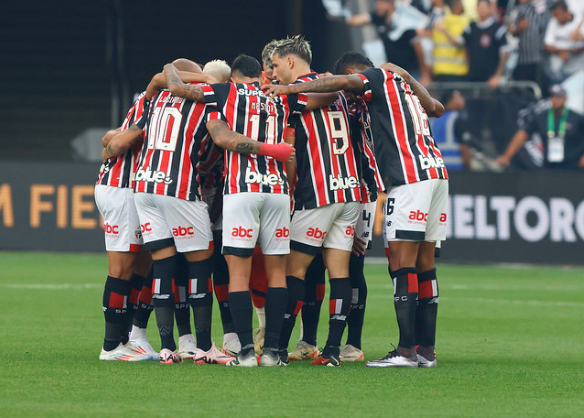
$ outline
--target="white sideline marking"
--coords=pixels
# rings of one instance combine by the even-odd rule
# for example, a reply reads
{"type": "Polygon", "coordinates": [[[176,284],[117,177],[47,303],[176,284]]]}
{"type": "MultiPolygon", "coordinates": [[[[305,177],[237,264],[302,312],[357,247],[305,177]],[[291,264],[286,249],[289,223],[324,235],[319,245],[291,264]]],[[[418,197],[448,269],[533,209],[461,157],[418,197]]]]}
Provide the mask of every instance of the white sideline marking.
{"type": "Polygon", "coordinates": [[[92,284],[82,284],[78,285],[66,284],[3,284],[2,287],[17,289],[31,289],[54,290],[72,289],[74,290],[95,289],[102,288],[104,285],[92,284]]]}

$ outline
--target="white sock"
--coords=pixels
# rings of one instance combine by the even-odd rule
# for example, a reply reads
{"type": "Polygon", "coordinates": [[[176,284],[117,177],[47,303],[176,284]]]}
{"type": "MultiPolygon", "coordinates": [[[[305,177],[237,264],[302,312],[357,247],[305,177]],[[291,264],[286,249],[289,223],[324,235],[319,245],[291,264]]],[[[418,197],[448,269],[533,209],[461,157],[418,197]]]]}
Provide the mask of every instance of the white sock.
{"type": "Polygon", "coordinates": [[[265,312],[265,308],[261,307],[263,308],[256,308],[256,311],[258,319],[259,324],[259,328],[264,328],[265,330],[266,319],[265,312]]]}
{"type": "Polygon", "coordinates": [[[234,332],[230,333],[224,334],[223,345],[225,345],[234,341],[239,340],[238,337],[237,333],[234,332]]]}
{"type": "Polygon", "coordinates": [[[191,341],[196,343],[196,340],[193,334],[191,333],[192,334],[187,334],[180,336],[179,337],[179,345],[186,342],[191,342],[191,341]]]}
{"type": "Polygon", "coordinates": [[[140,328],[133,324],[132,329],[130,335],[130,340],[147,340],[147,329],[145,328],[140,328]]]}

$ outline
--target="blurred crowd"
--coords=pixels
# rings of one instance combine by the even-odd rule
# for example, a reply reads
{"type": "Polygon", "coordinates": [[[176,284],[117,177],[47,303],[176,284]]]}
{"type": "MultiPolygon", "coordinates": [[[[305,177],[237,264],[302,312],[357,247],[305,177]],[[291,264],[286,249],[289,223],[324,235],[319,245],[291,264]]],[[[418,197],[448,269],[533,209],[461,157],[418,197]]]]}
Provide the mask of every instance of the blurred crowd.
{"type": "MultiPolygon", "coordinates": [[[[390,61],[404,68],[426,85],[433,87],[449,111],[442,121],[434,120],[434,134],[443,150],[449,150],[449,169],[478,169],[499,170],[512,165],[527,168],[543,167],[565,169],[584,168],[584,125],[581,121],[584,83],[584,0],[376,0],[368,13],[354,13],[355,5],[348,1],[322,0],[332,16],[350,26],[373,26],[377,32],[378,55],[374,61],[390,61]],[[467,110],[464,94],[459,91],[439,87],[468,82],[486,83],[482,89],[492,90],[490,96],[472,102],[467,110]],[[503,125],[501,103],[518,102],[511,112],[513,121],[507,129],[486,127],[494,144],[490,152],[485,152],[484,129],[470,129],[474,125],[488,125],[498,121],[503,125]],[[497,91],[500,86],[521,86],[519,82],[535,82],[533,89],[543,93],[543,100],[535,93],[528,101],[505,98],[497,91]],[[541,121],[542,133],[524,121],[541,121]],[[565,129],[568,109],[571,103],[577,103],[570,112],[569,129],[565,129]],[[568,157],[568,152],[578,154],[568,157]]],[[[370,45],[363,45],[369,56],[377,55],[370,45]]]]}

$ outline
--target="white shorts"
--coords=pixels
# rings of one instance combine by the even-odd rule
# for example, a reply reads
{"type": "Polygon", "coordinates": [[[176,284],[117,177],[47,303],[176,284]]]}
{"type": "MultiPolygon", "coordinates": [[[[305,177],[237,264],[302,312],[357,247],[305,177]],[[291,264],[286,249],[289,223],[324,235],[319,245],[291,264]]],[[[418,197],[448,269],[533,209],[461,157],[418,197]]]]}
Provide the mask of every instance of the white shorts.
{"type": "Polygon", "coordinates": [[[360,212],[361,202],[350,202],[346,203],[336,203],[312,209],[295,210],[290,226],[291,234],[291,248],[297,251],[309,254],[317,254],[321,247],[351,251],[355,234],[355,229],[360,212]]]}
{"type": "Polygon", "coordinates": [[[96,185],[94,193],[96,205],[104,221],[104,227],[106,251],[127,252],[138,252],[143,243],[138,214],[134,202],[134,193],[132,189],[115,187],[103,185],[96,185]]]}
{"type": "Polygon", "coordinates": [[[385,218],[386,240],[391,241],[443,241],[446,237],[446,228],[448,193],[448,180],[432,179],[399,186],[393,188],[388,192],[385,204],[385,218]]]}
{"type": "Polygon", "coordinates": [[[162,249],[171,246],[176,246],[177,251],[182,253],[209,249],[213,247],[213,238],[211,230],[207,204],[202,201],[189,201],[170,196],[152,194],[148,193],[135,193],[136,206],[140,220],[142,233],[146,248],[150,250],[162,249]]]}
{"type": "Polygon", "coordinates": [[[371,202],[367,203],[361,203],[359,215],[356,226],[356,236],[361,238],[367,245],[372,241],[372,234],[373,226],[375,221],[375,217],[377,204],[376,202],[371,202]]]}
{"type": "Polygon", "coordinates": [[[223,196],[223,254],[236,255],[244,257],[251,256],[257,242],[261,247],[264,255],[284,255],[290,253],[290,197],[285,194],[276,194],[244,192],[245,193],[228,194],[223,196]]]}

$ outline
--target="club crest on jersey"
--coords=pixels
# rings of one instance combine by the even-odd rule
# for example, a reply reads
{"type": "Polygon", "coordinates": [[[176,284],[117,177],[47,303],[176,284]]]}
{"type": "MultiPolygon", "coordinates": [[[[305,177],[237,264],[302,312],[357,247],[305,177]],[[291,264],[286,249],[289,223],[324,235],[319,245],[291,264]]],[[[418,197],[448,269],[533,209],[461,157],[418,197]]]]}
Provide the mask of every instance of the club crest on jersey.
{"type": "Polygon", "coordinates": [[[245,178],[245,182],[249,184],[255,183],[269,186],[282,185],[284,184],[284,180],[280,178],[277,174],[263,174],[252,171],[249,167],[246,170],[245,178]]]}
{"type": "Polygon", "coordinates": [[[336,177],[332,176],[334,175],[329,175],[329,186],[330,190],[335,191],[341,189],[345,190],[348,189],[352,189],[358,187],[359,182],[357,178],[353,176],[347,177],[341,177],[341,173],[336,177]]]}
{"type": "Polygon", "coordinates": [[[136,171],[135,178],[136,181],[140,181],[160,183],[170,184],[174,181],[167,175],[167,173],[163,171],[152,171],[149,165],[144,169],[140,169],[136,171]]]}
{"type": "Polygon", "coordinates": [[[445,167],[443,159],[439,157],[431,157],[433,156],[425,157],[419,154],[419,158],[421,169],[425,170],[431,168],[443,168],[445,167]]]}
{"type": "Polygon", "coordinates": [[[100,168],[100,173],[108,173],[110,170],[110,166],[108,164],[104,163],[103,163],[100,168]]]}

